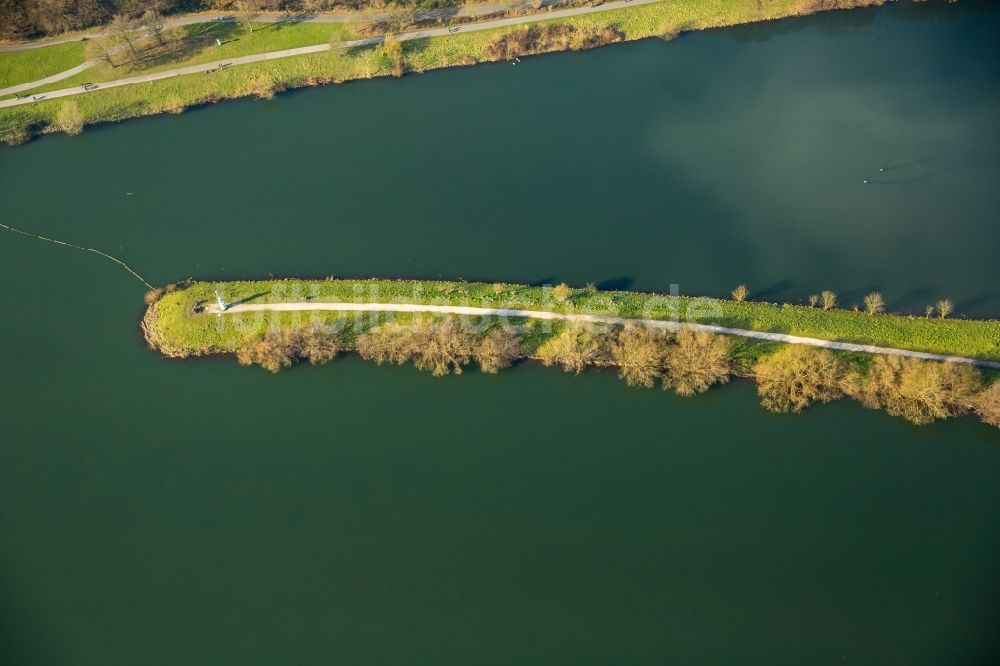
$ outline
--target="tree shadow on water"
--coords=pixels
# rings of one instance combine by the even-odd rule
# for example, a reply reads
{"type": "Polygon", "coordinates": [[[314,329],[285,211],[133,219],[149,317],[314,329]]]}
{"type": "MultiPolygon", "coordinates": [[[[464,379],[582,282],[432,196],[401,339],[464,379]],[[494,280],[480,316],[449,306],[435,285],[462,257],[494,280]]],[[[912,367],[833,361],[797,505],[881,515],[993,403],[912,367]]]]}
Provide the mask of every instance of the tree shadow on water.
{"type": "Polygon", "coordinates": [[[869,285],[849,290],[838,294],[838,307],[843,308],[847,308],[855,304],[860,304],[865,296],[871,293],[880,291],[877,285],[869,285]]]}
{"type": "Polygon", "coordinates": [[[988,305],[993,304],[991,311],[995,312],[996,309],[995,304],[998,294],[997,292],[992,292],[977,296],[958,302],[955,307],[957,312],[961,313],[970,311],[974,312],[988,305]]]}
{"type": "Polygon", "coordinates": [[[787,291],[792,288],[794,284],[792,280],[788,279],[783,279],[759,291],[755,292],[751,297],[755,300],[766,300],[787,291]]]}
{"type": "Polygon", "coordinates": [[[924,286],[911,289],[895,300],[894,308],[905,311],[911,311],[922,312],[924,307],[930,303],[934,291],[929,287],[924,286]]]}
{"type": "Polygon", "coordinates": [[[621,276],[598,282],[597,287],[602,290],[626,290],[634,283],[634,279],[629,276],[621,276]]]}

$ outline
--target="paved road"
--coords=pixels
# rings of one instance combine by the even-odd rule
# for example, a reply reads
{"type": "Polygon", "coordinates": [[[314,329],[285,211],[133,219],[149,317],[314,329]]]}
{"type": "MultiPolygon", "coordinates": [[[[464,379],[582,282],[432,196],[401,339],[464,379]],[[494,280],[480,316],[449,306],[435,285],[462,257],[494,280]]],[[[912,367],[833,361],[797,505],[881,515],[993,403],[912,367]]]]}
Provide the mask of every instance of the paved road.
{"type": "MultiPolygon", "coordinates": [[[[211,73],[225,67],[326,51],[334,47],[330,43],[250,55],[173,69],[145,75],[139,75],[107,82],[90,84],[87,88],[80,86],[0,101],[0,108],[9,107],[82,94],[96,90],[156,81],[182,75],[200,73],[211,73]]],[[[595,6],[578,7],[548,12],[543,15],[520,16],[457,26],[421,30],[399,34],[398,39],[405,41],[485,30],[546,20],[569,17],[635,6],[660,3],[664,0],[618,0],[595,6]]],[[[341,48],[351,48],[382,43],[382,36],[343,42],[336,44],[341,48]]]]}
{"type": "Polygon", "coordinates": [[[216,314],[233,314],[249,312],[306,311],[371,312],[393,312],[426,313],[474,316],[493,316],[501,318],[521,318],[568,321],[609,325],[637,324],[661,330],[676,331],[684,327],[712,333],[783,343],[813,346],[842,351],[901,356],[926,360],[962,363],[1000,369],[1000,362],[901,349],[827,340],[784,334],[693,323],[587,314],[572,314],[543,311],[444,305],[323,302],[306,302],[267,304],[254,304],[248,303],[230,306],[222,313],[216,304],[207,304],[205,312],[216,314]]]}

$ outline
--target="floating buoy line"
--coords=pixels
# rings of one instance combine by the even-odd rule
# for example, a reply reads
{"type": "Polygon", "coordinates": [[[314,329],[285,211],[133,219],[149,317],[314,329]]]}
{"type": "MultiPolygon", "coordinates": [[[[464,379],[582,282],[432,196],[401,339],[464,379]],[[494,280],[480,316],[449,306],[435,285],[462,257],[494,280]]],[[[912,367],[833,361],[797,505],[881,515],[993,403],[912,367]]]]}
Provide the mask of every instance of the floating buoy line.
{"type": "Polygon", "coordinates": [[[0,227],[12,232],[52,243],[69,247],[97,254],[120,265],[134,277],[151,290],[155,288],[150,284],[140,275],[123,261],[100,250],[91,248],[25,231],[2,223],[0,223],[0,227]]]}

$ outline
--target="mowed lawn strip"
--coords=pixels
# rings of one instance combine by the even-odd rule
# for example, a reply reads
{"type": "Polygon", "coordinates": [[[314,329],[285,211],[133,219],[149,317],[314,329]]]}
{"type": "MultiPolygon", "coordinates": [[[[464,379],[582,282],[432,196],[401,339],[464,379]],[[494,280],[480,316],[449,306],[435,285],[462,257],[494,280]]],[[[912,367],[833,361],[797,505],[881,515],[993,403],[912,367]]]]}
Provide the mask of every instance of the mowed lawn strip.
{"type": "Polygon", "coordinates": [[[82,64],[85,60],[85,42],[73,42],[23,51],[0,52],[0,89],[41,79],[67,70],[82,64]]]}

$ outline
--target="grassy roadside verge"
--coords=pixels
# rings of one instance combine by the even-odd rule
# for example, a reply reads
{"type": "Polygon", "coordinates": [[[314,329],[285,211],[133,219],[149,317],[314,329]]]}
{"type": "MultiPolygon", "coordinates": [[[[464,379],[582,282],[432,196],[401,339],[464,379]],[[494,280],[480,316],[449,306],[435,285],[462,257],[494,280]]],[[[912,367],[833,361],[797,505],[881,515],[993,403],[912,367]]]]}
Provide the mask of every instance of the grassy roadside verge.
{"type": "MultiPolygon", "coordinates": [[[[378,46],[341,51],[336,51],[237,66],[208,75],[196,74],[149,83],[95,91],[84,95],[0,109],[0,142],[19,143],[36,134],[60,131],[59,112],[72,102],[72,117],[78,121],[65,129],[77,132],[81,124],[109,122],[165,112],[180,112],[186,107],[246,96],[269,97],[283,89],[391,75],[393,69],[378,46]]],[[[880,3],[885,0],[839,0],[819,3],[812,0],[765,0],[759,3],[745,0],[672,0],[660,3],[521,25],[403,42],[402,70],[419,72],[498,59],[487,47],[499,37],[521,31],[530,25],[563,25],[581,34],[596,33],[611,28],[626,41],[805,14],[838,6],[860,6],[880,3]]],[[[586,40],[571,43],[563,40],[534,49],[538,52],[590,47],[586,40]]],[[[215,54],[204,58],[214,60],[215,54]]]]}
{"type": "MultiPolygon", "coordinates": [[[[685,321],[914,350],[1000,361],[1000,321],[929,318],[889,314],[872,315],[846,310],[825,310],[801,305],[730,301],[623,291],[574,290],[566,301],[555,300],[552,289],[525,285],[403,280],[275,280],[219,283],[197,282],[163,295],[150,306],[145,320],[151,342],[168,356],[187,356],[231,352],[247,335],[261,335],[271,328],[301,322],[302,313],[270,313],[232,318],[191,314],[197,303],[215,301],[214,289],[219,286],[229,303],[252,298],[254,303],[317,301],[447,304],[617,315],[625,317],[668,319],[676,316],[685,321]]],[[[775,344],[740,340],[737,346],[738,361],[750,365],[775,344]]],[[[310,320],[329,325],[354,315],[342,313],[310,312],[310,320]]],[[[545,340],[541,329],[526,336],[526,349],[532,349],[545,340]]]]}

